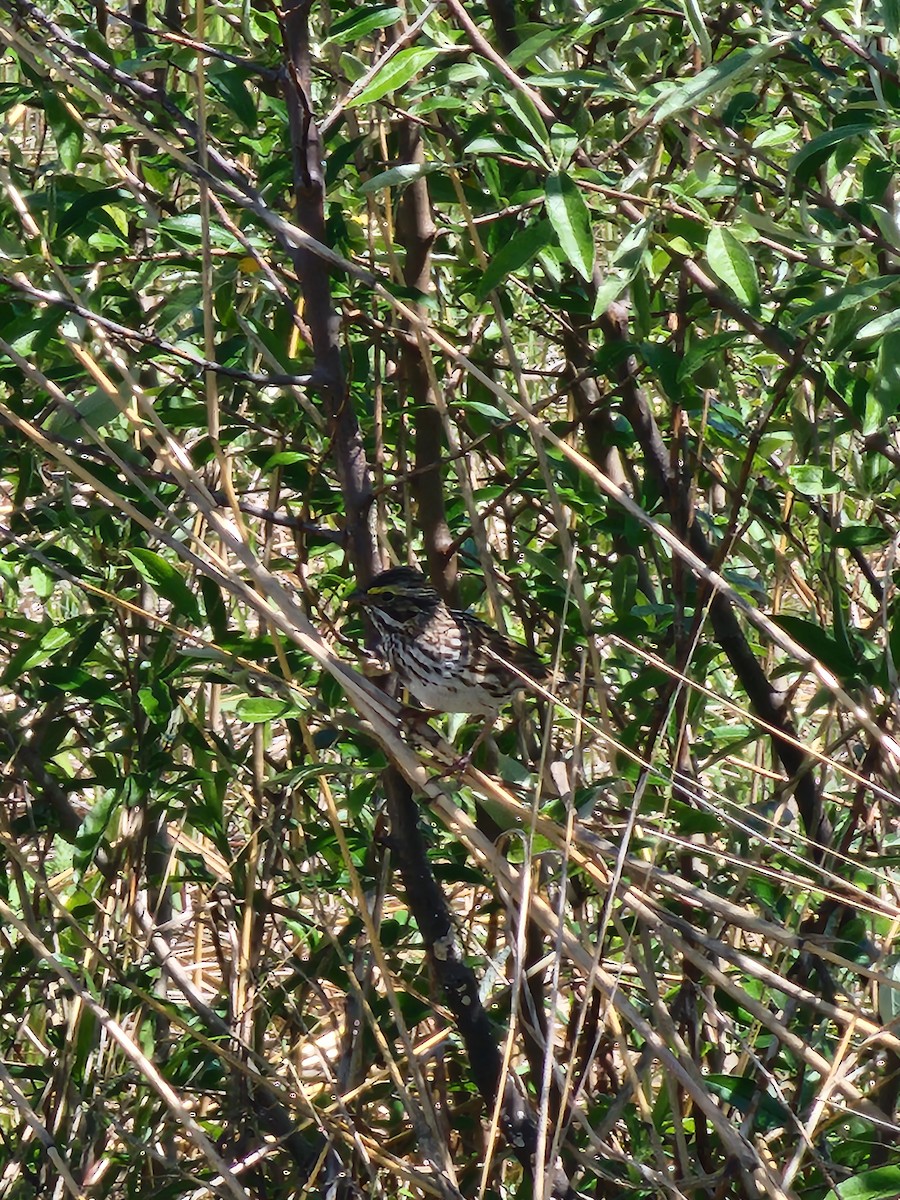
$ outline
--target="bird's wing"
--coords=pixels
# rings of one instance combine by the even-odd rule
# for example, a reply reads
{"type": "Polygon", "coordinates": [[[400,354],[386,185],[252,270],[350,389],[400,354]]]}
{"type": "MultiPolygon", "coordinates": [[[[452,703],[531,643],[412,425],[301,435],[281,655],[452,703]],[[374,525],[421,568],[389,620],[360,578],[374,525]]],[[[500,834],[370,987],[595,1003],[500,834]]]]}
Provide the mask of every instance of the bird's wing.
{"type": "Polygon", "coordinates": [[[514,668],[513,673],[519,672],[538,682],[542,682],[548,678],[550,673],[548,666],[535,652],[521,643],[507,638],[475,616],[467,613],[461,615],[470,637],[474,642],[479,643],[487,649],[491,657],[514,668]]]}

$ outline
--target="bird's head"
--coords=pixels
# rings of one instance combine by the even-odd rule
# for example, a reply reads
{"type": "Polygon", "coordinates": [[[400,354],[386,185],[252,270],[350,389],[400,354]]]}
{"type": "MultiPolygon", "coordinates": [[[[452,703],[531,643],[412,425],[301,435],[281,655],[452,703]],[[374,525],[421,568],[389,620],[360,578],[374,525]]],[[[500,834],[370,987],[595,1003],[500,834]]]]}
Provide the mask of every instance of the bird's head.
{"type": "Polygon", "coordinates": [[[367,610],[377,624],[403,625],[414,619],[432,613],[441,603],[441,598],[422,573],[413,568],[401,566],[389,569],[376,575],[367,587],[352,594],[348,601],[367,610]]]}

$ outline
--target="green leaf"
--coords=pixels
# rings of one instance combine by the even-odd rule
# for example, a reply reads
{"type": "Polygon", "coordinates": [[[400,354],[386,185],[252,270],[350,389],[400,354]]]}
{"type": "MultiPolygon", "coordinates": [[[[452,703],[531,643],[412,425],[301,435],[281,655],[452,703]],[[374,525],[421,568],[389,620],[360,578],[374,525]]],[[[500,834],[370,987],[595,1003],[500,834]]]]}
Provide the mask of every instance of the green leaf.
{"type": "Polygon", "coordinates": [[[550,147],[554,165],[559,169],[572,160],[578,147],[579,139],[577,132],[570,127],[561,123],[555,123],[550,130],[550,147]]]}
{"type": "Polygon", "coordinates": [[[711,835],[717,835],[721,832],[722,824],[721,818],[717,815],[692,806],[681,801],[671,800],[669,806],[669,814],[676,823],[679,833],[688,836],[699,833],[711,835]]]}
{"type": "Polygon", "coordinates": [[[776,147],[793,143],[796,137],[796,126],[790,122],[778,122],[774,126],[764,129],[753,140],[754,148],[776,147]]]}
{"type": "Polygon", "coordinates": [[[503,97],[503,104],[509,108],[527,134],[529,139],[536,148],[545,150],[549,148],[549,137],[548,130],[536,106],[530,97],[517,89],[510,89],[503,97]]]}
{"type": "Polygon", "coordinates": [[[878,1002],[879,1014],[883,1023],[888,1026],[900,1017],[900,956],[897,956],[891,964],[885,963],[882,969],[882,976],[878,983],[878,1002]]]}
{"type": "Polygon", "coordinates": [[[865,419],[866,433],[873,433],[884,427],[885,423],[895,416],[900,406],[900,329],[893,329],[883,336],[880,344],[874,379],[870,387],[865,419]]]}
{"type": "Polygon", "coordinates": [[[889,540],[889,535],[882,527],[856,523],[844,525],[831,537],[831,545],[836,548],[862,548],[883,545],[889,540]]]}
{"type": "Polygon", "coordinates": [[[255,100],[248,86],[248,79],[253,76],[244,68],[217,63],[210,66],[207,73],[210,85],[245,127],[252,130],[256,128],[258,117],[255,100]]]}
{"type": "Polygon", "coordinates": [[[591,319],[597,319],[625,290],[634,279],[640,269],[647,246],[652,225],[650,220],[645,219],[637,223],[628,233],[614,253],[610,266],[596,294],[591,319]]]}
{"type": "MultiPolygon", "coordinates": [[[[196,250],[203,242],[203,221],[200,213],[185,213],[180,215],[162,220],[159,224],[160,231],[166,233],[180,246],[189,250],[196,250]]],[[[210,221],[208,226],[209,238],[212,245],[225,250],[244,253],[244,246],[231,233],[215,222],[210,221]]]]}
{"type": "Polygon", "coordinates": [[[827,668],[843,679],[851,677],[856,673],[857,665],[854,656],[841,646],[836,638],[814,622],[807,619],[787,614],[779,614],[773,617],[774,622],[827,668]]]}
{"type": "Polygon", "coordinates": [[[800,464],[787,467],[787,473],[791,483],[795,490],[804,495],[814,497],[836,493],[844,487],[844,481],[834,471],[829,468],[813,464],[800,464]]]}
{"type": "Polygon", "coordinates": [[[376,101],[389,93],[400,89],[434,60],[441,52],[436,48],[419,47],[402,50],[381,69],[359,95],[352,99],[345,107],[353,108],[376,101]]]}
{"type": "Polygon", "coordinates": [[[885,28],[891,36],[896,37],[900,36],[900,0],[879,0],[878,8],[880,9],[885,28]]]}
{"type": "Polygon", "coordinates": [[[29,83],[16,83],[4,80],[0,85],[0,114],[7,112],[9,109],[22,103],[34,103],[39,93],[34,85],[29,83]]]}
{"type": "Polygon", "coordinates": [[[509,66],[516,70],[526,64],[532,59],[540,55],[549,47],[559,43],[561,29],[557,23],[553,23],[550,27],[541,29],[536,33],[524,40],[505,56],[509,66]]]}
{"type": "MultiPolygon", "coordinates": [[[[837,289],[825,298],[800,311],[794,320],[795,327],[803,326],[821,317],[854,307],[900,283],[898,276],[881,276],[837,289]]],[[[858,337],[878,336],[863,332],[869,328],[868,324],[859,332],[858,337]]]]}
{"type": "Polygon", "coordinates": [[[595,252],[589,211],[578,187],[566,173],[554,172],[547,177],[545,200],[546,211],[566,258],[585,280],[590,281],[593,272],[595,252]]]}
{"type": "Polygon", "coordinates": [[[844,1181],[828,1193],[824,1200],[897,1200],[900,1195],[900,1167],[894,1165],[876,1168],[863,1172],[844,1181]]]}
{"type": "Polygon", "coordinates": [[[850,139],[862,136],[871,132],[871,126],[867,124],[855,124],[838,127],[828,130],[814,138],[791,157],[788,168],[789,190],[791,185],[801,185],[808,181],[812,174],[835,153],[840,145],[850,139]]]}
{"type": "Polygon", "coordinates": [[[588,69],[579,70],[575,69],[543,72],[528,76],[529,86],[540,88],[569,88],[595,91],[603,96],[618,97],[632,95],[633,91],[617,81],[611,76],[601,71],[588,69]]]}
{"type": "Polygon", "coordinates": [[[45,113],[52,132],[60,160],[65,168],[73,174],[77,172],[83,147],[84,136],[82,127],[74,118],[60,97],[63,93],[58,94],[48,90],[43,92],[43,104],[45,113]]]}
{"type": "Polygon", "coordinates": [[[401,165],[380,173],[359,185],[358,191],[364,194],[376,192],[394,186],[405,185],[434,172],[445,169],[446,163],[414,163],[401,165]]]}
{"type": "Polygon", "coordinates": [[[138,698],[143,710],[151,721],[158,725],[164,724],[171,714],[173,706],[172,696],[165,684],[156,679],[151,686],[141,687],[138,691],[138,698]]]}
{"type": "Polygon", "coordinates": [[[191,592],[179,570],[159,554],[148,549],[125,550],[125,553],[141,576],[152,586],[157,593],[173,605],[173,618],[185,616],[197,624],[202,623],[196,596],[191,592]]]}
{"type": "Polygon", "coordinates": [[[61,406],[53,411],[47,423],[48,428],[60,439],[68,438],[72,439],[84,437],[86,428],[98,431],[119,416],[120,409],[114,400],[105,390],[97,388],[84,395],[70,407],[61,406]]]}
{"type": "Polygon", "coordinates": [[[775,38],[768,45],[759,45],[750,50],[744,50],[733,54],[721,62],[706,68],[692,79],[668,92],[659,102],[654,118],[654,123],[659,123],[687,108],[695,107],[708,97],[734,84],[779,50],[786,38],[775,38]]]}
{"type": "Polygon", "coordinates": [[[263,463],[261,469],[266,472],[273,470],[278,467],[289,466],[309,461],[309,454],[298,451],[279,451],[267,457],[263,463]]]}
{"type": "Polygon", "coordinates": [[[759,284],[754,263],[744,244],[728,229],[715,225],[710,232],[706,248],[706,256],[710,267],[718,277],[746,307],[755,310],[759,307],[759,284]]]}
{"type": "Polygon", "coordinates": [[[120,188],[109,187],[90,190],[76,198],[61,211],[57,224],[57,235],[61,237],[73,231],[80,236],[87,236],[86,227],[99,225],[104,218],[109,222],[109,212],[112,208],[112,201],[120,202],[130,200],[128,193],[120,188]]]}
{"type": "Polygon", "coordinates": [[[10,658],[3,676],[3,683],[16,684],[24,673],[49,661],[72,641],[73,634],[64,626],[54,626],[40,632],[37,636],[30,638],[23,643],[10,658]]]}
{"type": "Polygon", "coordinates": [[[235,712],[237,717],[244,722],[252,724],[276,720],[297,711],[295,706],[288,701],[265,697],[251,697],[242,700],[236,705],[235,712]]]}
{"type": "Polygon", "coordinates": [[[77,875],[81,876],[90,864],[106,832],[124,802],[124,789],[114,788],[107,791],[89,808],[82,822],[75,839],[76,852],[74,858],[77,875]]]}
{"type": "Polygon", "coordinates": [[[350,41],[356,42],[372,31],[383,28],[400,20],[403,15],[401,8],[394,6],[378,6],[362,5],[331,25],[328,37],[325,44],[331,43],[340,45],[350,41]]]}
{"type": "Polygon", "coordinates": [[[573,33],[572,40],[577,41],[587,36],[593,36],[595,31],[616,23],[640,7],[640,0],[614,0],[610,3],[592,7],[587,13],[585,18],[573,33]]]}
{"type": "Polygon", "coordinates": [[[30,575],[31,583],[37,597],[42,600],[48,599],[55,587],[56,581],[56,577],[47,571],[40,565],[31,566],[30,575]]]}
{"type": "MultiPolygon", "coordinates": [[[[456,402],[462,410],[476,412],[492,421],[504,423],[509,422],[509,414],[496,406],[480,400],[467,399],[456,402]]],[[[485,489],[479,489],[479,496],[483,495],[485,489]]]]}
{"type": "Polygon", "coordinates": [[[895,309],[868,322],[860,329],[857,335],[859,340],[869,340],[892,332],[900,327],[900,309],[895,309]]]}
{"type": "Polygon", "coordinates": [[[790,1110],[773,1096],[761,1090],[753,1077],[722,1074],[710,1074],[703,1078],[710,1091],[731,1105],[743,1114],[748,1113],[753,1105],[756,1109],[756,1124],[760,1129],[775,1128],[790,1121],[790,1110]]]}
{"type": "Polygon", "coordinates": [[[483,299],[509,275],[519,271],[533,261],[541,251],[550,243],[553,231],[549,221],[542,220],[516,233],[497,253],[492,256],[476,290],[476,294],[479,300],[483,299]]]}
{"type": "Polygon", "coordinates": [[[707,61],[712,58],[712,48],[702,11],[697,0],[682,0],[688,25],[692,35],[700,50],[703,60],[707,61]]]}
{"type": "Polygon", "coordinates": [[[221,641],[228,635],[228,614],[219,585],[213,580],[203,574],[200,578],[200,587],[208,623],[215,639],[221,641]]]}

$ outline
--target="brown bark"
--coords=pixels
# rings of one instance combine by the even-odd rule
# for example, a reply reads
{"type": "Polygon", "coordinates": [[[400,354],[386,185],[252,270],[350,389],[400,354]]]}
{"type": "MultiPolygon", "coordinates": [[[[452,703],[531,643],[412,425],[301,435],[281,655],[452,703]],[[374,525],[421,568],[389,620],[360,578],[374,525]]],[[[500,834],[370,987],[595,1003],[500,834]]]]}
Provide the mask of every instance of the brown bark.
{"type": "MultiPolygon", "coordinates": [[[[394,768],[387,768],[385,783],[392,828],[391,842],[410,906],[429,955],[429,962],[466,1047],[473,1078],[488,1110],[492,1110],[502,1082],[504,1088],[499,1120],[511,1149],[529,1176],[534,1172],[534,1157],[537,1146],[537,1125],[533,1109],[522,1091],[515,1071],[502,1072],[502,1060],[494,1024],[481,1003],[478,981],[472,969],[465,963],[455,932],[453,918],[444,895],[432,872],[418,825],[418,810],[404,780],[394,768]]],[[[551,1200],[574,1200],[575,1194],[561,1165],[553,1167],[546,1196],[551,1200]]]]}
{"type": "MultiPolygon", "coordinates": [[[[490,1111],[501,1085],[501,1058],[495,1031],[480,1002],[477,978],[459,956],[448,951],[453,925],[447,901],[433,874],[418,827],[419,811],[408,784],[394,768],[387,769],[384,779],[392,828],[391,839],[416,922],[429,949],[431,966],[437,975],[467,1051],[472,1075],[490,1111]]],[[[377,553],[368,518],[371,495],[368,466],[356,418],[350,406],[340,354],[339,321],[332,302],[328,271],[322,260],[308,251],[291,252],[304,295],[306,317],[312,336],[316,366],[313,376],[333,425],[334,456],[346,506],[348,546],[360,583],[365,584],[378,568],[377,553]]],[[[325,242],[324,197],[321,142],[310,104],[310,61],[308,25],[311,0],[291,0],[285,8],[284,28],[288,70],[286,89],[292,144],[296,217],[299,225],[317,240],[325,242]]],[[[419,491],[422,521],[430,521],[426,537],[426,552],[438,554],[449,545],[449,532],[440,534],[441,522],[446,529],[439,471],[441,439],[440,424],[417,343],[410,337],[405,340],[402,353],[426,415],[416,434],[417,466],[426,464],[424,489],[419,491]]],[[[406,281],[423,291],[427,289],[433,232],[426,188],[413,191],[401,220],[407,240],[406,281]]],[[[531,1109],[511,1072],[503,1083],[502,1123],[511,1148],[529,1173],[533,1172],[538,1129],[531,1109]]],[[[549,1195],[555,1199],[575,1196],[561,1167],[553,1169],[549,1195]]],[[[454,579],[450,554],[445,554],[436,583],[454,579]]],[[[422,153],[408,134],[404,146],[411,157],[422,153]]]]}
{"type": "MultiPolygon", "coordinates": [[[[329,271],[325,261],[307,249],[293,248],[291,254],[304,297],[304,316],[311,334],[315,364],[312,382],[321,395],[330,423],[334,446],[334,459],[344,501],[347,547],[359,582],[364,586],[381,567],[369,520],[372,498],[372,486],[361,433],[351,402],[340,352],[340,318],[333,303],[329,271]]],[[[296,224],[321,243],[327,243],[324,208],[323,148],[311,104],[309,18],[312,0],[288,0],[284,8],[283,25],[286,60],[285,93],[290,127],[296,224]]]]}
{"type": "MultiPolygon", "coordinates": [[[[806,835],[812,843],[827,847],[833,837],[833,829],[824,811],[816,781],[803,751],[795,744],[796,733],[781,692],[768,679],[745,636],[732,607],[725,597],[718,593],[710,601],[710,619],[717,639],[746,693],[754,713],[776,731],[772,736],[773,747],[784,768],[795,783],[795,795],[806,835]]],[[[664,441],[646,397],[636,381],[637,361],[630,355],[620,362],[618,370],[623,412],[631,424],[643,450],[645,466],[671,511],[676,513],[679,503],[679,484],[664,441]]],[[[626,343],[628,339],[627,317],[620,305],[613,305],[602,318],[601,326],[608,342],[626,343]]],[[[688,545],[706,564],[713,561],[714,551],[697,521],[691,521],[688,530],[688,545]]]]}
{"type": "MultiPolygon", "coordinates": [[[[441,466],[444,444],[442,418],[437,406],[422,349],[414,331],[407,326],[401,341],[401,380],[414,405],[414,436],[415,468],[411,481],[423,538],[428,572],[434,585],[448,603],[457,603],[457,564],[454,543],[446,517],[441,466]]],[[[406,186],[398,208],[396,230],[398,239],[405,251],[404,282],[424,295],[430,290],[431,249],[435,234],[426,179],[422,177],[406,186]]],[[[425,162],[420,127],[405,121],[398,129],[401,163],[415,164],[425,162]]]]}

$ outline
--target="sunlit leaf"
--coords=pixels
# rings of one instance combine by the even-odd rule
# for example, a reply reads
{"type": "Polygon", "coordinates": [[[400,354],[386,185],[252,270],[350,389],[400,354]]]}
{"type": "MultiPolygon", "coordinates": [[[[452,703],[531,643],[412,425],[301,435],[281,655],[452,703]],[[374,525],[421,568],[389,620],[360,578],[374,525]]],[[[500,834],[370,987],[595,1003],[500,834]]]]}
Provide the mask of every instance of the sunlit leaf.
{"type": "MultiPolygon", "coordinates": [[[[796,325],[804,325],[820,317],[825,316],[854,307],[882,293],[900,282],[897,276],[888,275],[837,288],[828,296],[801,310],[795,318],[796,325]]],[[[878,336],[861,331],[859,336],[878,336]]],[[[868,329],[871,322],[863,328],[868,329]]]]}
{"type": "Polygon", "coordinates": [[[824,1200],[896,1200],[900,1194],[900,1166],[893,1165],[876,1168],[863,1172],[845,1180],[827,1194],[824,1200]]]}
{"type": "Polygon", "coordinates": [[[583,278],[588,280],[592,277],[595,254],[590,213],[577,185],[566,173],[554,172],[547,176],[545,203],[546,210],[567,259],[583,278]]]}
{"type": "Polygon", "coordinates": [[[857,336],[861,340],[871,339],[883,336],[900,328],[900,309],[895,309],[869,321],[860,329],[857,336]]]}
{"type": "Polygon", "coordinates": [[[728,229],[717,225],[711,229],[706,248],[707,261],[714,272],[730,289],[744,305],[753,310],[759,307],[759,285],[755,265],[744,244],[728,229]]]}
{"type": "Polygon", "coordinates": [[[518,232],[492,256],[478,286],[477,294],[481,299],[508,276],[522,269],[535,259],[540,250],[546,246],[552,237],[553,229],[548,221],[540,221],[518,232]]]}
{"type": "Polygon", "coordinates": [[[378,174],[360,184],[360,192],[365,194],[372,193],[391,187],[405,185],[434,172],[445,168],[443,163],[414,163],[400,165],[389,170],[378,174]]]}
{"type": "Polygon", "coordinates": [[[812,139],[791,157],[789,164],[789,177],[795,184],[801,184],[808,180],[815,171],[834,154],[842,144],[871,132],[871,126],[864,124],[842,125],[828,130],[812,139]]]}
{"type": "Polygon", "coordinates": [[[159,554],[148,549],[136,548],[124,550],[126,554],[140,574],[161,596],[172,604],[175,617],[185,617],[194,622],[200,622],[199,607],[195,596],[189,589],[180,570],[159,554]]]}
{"type": "Polygon", "coordinates": [[[295,711],[294,707],[290,702],[264,697],[250,697],[240,701],[236,707],[235,712],[239,719],[249,724],[253,724],[277,720],[295,711]]]}
{"type": "Polygon", "coordinates": [[[547,127],[536,106],[529,96],[517,89],[512,88],[505,94],[505,103],[516,118],[535,147],[549,150],[549,136],[547,127]]]}
{"type": "Polygon", "coordinates": [[[682,0],[686,18],[692,35],[700,50],[703,60],[709,60],[712,56],[712,47],[704,16],[698,0],[682,0]]]}
{"type": "Polygon", "coordinates": [[[833,494],[841,490],[843,484],[840,476],[829,468],[814,464],[799,464],[788,467],[788,476],[793,487],[803,495],[815,497],[823,495],[833,494]]]}
{"type": "Polygon", "coordinates": [[[52,131],[60,159],[66,169],[73,172],[77,171],[84,143],[84,134],[81,124],[73,115],[64,96],[48,90],[43,93],[43,104],[47,119],[52,131]]]}
{"type": "Polygon", "coordinates": [[[328,41],[338,45],[359,40],[375,30],[383,28],[400,20],[403,14],[399,7],[391,5],[364,5],[357,9],[352,9],[343,17],[333,22],[329,31],[328,41]]]}
{"type": "Polygon", "coordinates": [[[900,329],[892,328],[881,339],[874,377],[870,385],[869,399],[875,410],[868,417],[866,423],[869,427],[865,432],[873,432],[877,429],[884,428],[887,422],[895,416],[900,406],[900,329]]]}
{"type": "Polygon", "coordinates": [[[377,73],[367,86],[347,104],[347,108],[357,108],[380,99],[389,93],[400,89],[433,62],[440,52],[437,48],[414,47],[402,50],[381,69],[377,73]]]}
{"type": "Polygon", "coordinates": [[[704,69],[692,79],[668,92],[658,103],[653,120],[659,123],[688,108],[696,107],[709,97],[737,83],[779,50],[785,39],[775,39],[767,44],[758,45],[752,49],[734,52],[721,62],[704,69]]]}

